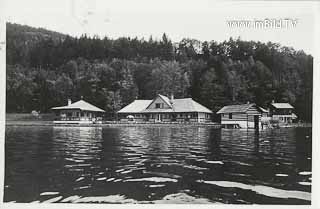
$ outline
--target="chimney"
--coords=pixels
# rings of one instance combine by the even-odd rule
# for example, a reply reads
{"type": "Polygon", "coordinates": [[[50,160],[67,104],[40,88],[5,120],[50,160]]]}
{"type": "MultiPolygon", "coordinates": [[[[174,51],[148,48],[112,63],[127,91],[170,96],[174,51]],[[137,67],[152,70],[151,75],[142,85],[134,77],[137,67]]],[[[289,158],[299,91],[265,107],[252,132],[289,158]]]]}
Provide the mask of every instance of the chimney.
{"type": "Polygon", "coordinates": [[[170,103],[173,104],[174,99],[174,95],[172,94],[171,93],[170,99],[170,103]]]}
{"type": "Polygon", "coordinates": [[[72,104],[72,103],[71,99],[68,99],[68,106],[72,104]]]}
{"type": "Polygon", "coordinates": [[[272,104],[275,103],[275,100],[272,100],[271,104],[272,102],[272,104]]]}
{"type": "Polygon", "coordinates": [[[247,101],[247,104],[250,104],[250,101],[247,101]]]}

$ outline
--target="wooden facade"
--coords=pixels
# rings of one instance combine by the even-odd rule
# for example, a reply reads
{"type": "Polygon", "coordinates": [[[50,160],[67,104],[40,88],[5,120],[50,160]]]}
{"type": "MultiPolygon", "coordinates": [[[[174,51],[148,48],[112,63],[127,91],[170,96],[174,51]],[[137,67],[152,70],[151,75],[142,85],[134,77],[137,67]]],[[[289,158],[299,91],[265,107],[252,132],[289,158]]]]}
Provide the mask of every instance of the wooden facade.
{"type": "Polygon", "coordinates": [[[71,100],[68,100],[68,105],[66,106],[57,107],[51,108],[54,112],[56,116],[55,120],[54,121],[55,124],[77,124],[94,123],[98,123],[102,122],[103,115],[105,111],[88,103],[82,100],[79,101],[71,104],[71,100]]]}
{"type": "Polygon", "coordinates": [[[277,121],[280,123],[286,123],[284,124],[291,123],[292,123],[294,119],[298,118],[297,117],[293,112],[294,108],[288,103],[276,103],[272,102],[270,106],[270,114],[272,118],[272,120],[277,121]]]}
{"type": "Polygon", "coordinates": [[[259,129],[262,128],[261,120],[262,116],[262,111],[254,104],[247,104],[243,105],[234,105],[226,106],[216,113],[220,115],[221,119],[221,124],[227,127],[251,128],[259,129]]]}
{"type": "Polygon", "coordinates": [[[118,114],[119,120],[125,122],[125,121],[148,122],[210,122],[211,120],[211,114],[207,113],[195,112],[183,112],[177,113],[179,112],[171,113],[159,112],[155,112],[153,113],[124,113],[118,114]],[[134,116],[132,118],[128,117],[130,116],[134,116]]]}

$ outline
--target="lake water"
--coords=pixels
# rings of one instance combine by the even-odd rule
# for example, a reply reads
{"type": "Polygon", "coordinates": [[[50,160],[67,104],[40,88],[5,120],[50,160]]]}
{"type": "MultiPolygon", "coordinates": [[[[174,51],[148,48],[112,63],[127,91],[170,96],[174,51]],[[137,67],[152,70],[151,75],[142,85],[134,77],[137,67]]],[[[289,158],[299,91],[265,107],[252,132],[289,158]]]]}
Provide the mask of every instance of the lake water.
{"type": "Polygon", "coordinates": [[[256,133],[255,131],[214,129],[206,127],[187,127],[181,128],[151,127],[76,127],[6,126],[5,145],[5,179],[4,202],[43,202],[100,203],[221,203],[244,204],[311,204],[311,128],[290,128],[267,130],[256,133]]]}

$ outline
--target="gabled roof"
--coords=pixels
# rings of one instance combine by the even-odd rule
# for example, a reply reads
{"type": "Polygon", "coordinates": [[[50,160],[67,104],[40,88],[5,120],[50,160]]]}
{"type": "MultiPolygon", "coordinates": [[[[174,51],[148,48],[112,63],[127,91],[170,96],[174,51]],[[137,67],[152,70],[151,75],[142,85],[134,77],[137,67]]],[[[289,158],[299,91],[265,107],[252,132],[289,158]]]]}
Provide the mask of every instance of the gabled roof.
{"type": "Polygon", "coordinates": [[[208,113],[212,113],[212,111],[200,104],[195,101],[191,98],[178,99],[174,99],[171,104],[169,98],[162,95],[159,95],[160,97],[162,96],[164,101],[165,102],[170,104],[171,108],[165,109],[147,109],[149,106],[153,101],[154,100],[136,100],[119,111],[117,112],[120,113],[142,113],[163,112],[197,112],[208,113]]]}
{"type": "Polygon", "coordinates": [[[269,113],[269,111],[261,107],[259,107],[260,110],[265,113],[269,113]]]}
{"type": "Polygon", "coordinates": [[[247,104],[235,105],[231,105],[225,106],[217,112],[217,114],[232,113],[244,113],[251,107],[256,105],[252,103],[251,104],[247,104]]]}
{"type": "Polygon", "coordinates": [[[150,105],[151,105],[154,100],[157,100],[155,99],[159,97],[162,101],[163,100],[171,109],[172,107],[172,105],[169,98],[163,95],[159,94],[158,93],[157,97],[154,98],[150,104],[145,108],[148,109],[150,105]]]}
{"type": "Polygon", "coordinates": [[[294,107],[288,103],[271,103],[271,105],[278,109],[293,109],[294,107]]]}
{"type": "Polygon", "coordinates": [[[85,111],[101,112],[105,112],[105,111],[87,102],[83,100],[80,100],[76,102],[66,106],[54,107],[50,109],[54,110],[58,110],[75,109],[79,109],[85,111]]]}
{"type": "Polygon", "coordinates": [[[120,113],[138,113],[144,110],[150,105],[153,100],[135,100],[135,101],[126,106],[119,111],[117,112],[120,113]]]}
{"type": "Polygon", "coordinates": [[[169,98],[163,95],[159,94],[157,95],[167,103],[165,104],[168,104],[172,109],[172,105],[169,98]]]}

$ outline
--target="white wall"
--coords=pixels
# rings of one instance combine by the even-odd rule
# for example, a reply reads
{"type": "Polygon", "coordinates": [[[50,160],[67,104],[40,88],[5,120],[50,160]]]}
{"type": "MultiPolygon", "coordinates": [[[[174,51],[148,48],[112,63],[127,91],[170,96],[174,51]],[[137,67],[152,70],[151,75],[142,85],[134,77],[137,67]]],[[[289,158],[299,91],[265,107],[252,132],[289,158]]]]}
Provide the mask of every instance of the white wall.
{"type": "MultiPolygon", "coordinates": [[[[221,121],[221,124],[239,124],[240,128],[254,128],[254,122],[241,121],[237,121],[233,120],[235,121],[221,121]]],[[[259,129],[261,129],[262,128],[261,123],[259,120],[259,129]]]]}

